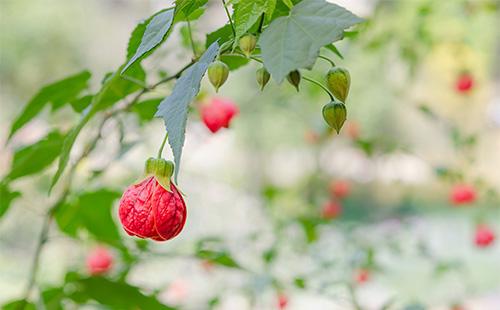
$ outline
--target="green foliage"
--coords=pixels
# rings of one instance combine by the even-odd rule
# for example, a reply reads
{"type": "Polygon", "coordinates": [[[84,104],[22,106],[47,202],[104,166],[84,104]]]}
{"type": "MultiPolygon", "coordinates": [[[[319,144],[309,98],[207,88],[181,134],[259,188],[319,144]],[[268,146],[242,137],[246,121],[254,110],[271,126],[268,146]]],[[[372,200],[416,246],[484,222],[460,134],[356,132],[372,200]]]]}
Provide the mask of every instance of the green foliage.
{"type": "Polygon", "coordinates": [[[128,284],[124,282],[113,281],[109,279],[101,277],[81,277],[76,275],[67,278],[66,284],[70,284],[73,290],[66,296],[77,304],[83,305],[92,300],[96,301],[100,304],[108,306],[112,309],[153,309],[151,310],[159,309],[166,310],[175,309],[161,303],[153,296],[142,293],[139,288],[128,284]]]}
{"type": "Polygon", "coordinates": [[[137,49],[135,53],[126,64],[121,71],[121,75],[133,64],[141,57],[145,54],[150,51],[161,43],[164,38],[169,30],[173,20],[174,14],[174,10],[170,10],[163,11],[152,17],[151,21],[147,25],[143,34],[140,44],[137,49]]]}
{"type": "Polygon", "coordinates": [[[152,120],[158,108],[158,106],[162,100],[162,98],[152,98],[154,99],[150,99],[139,102],[132,107],[132,111],[136,113],[141,121],[143,122],[147,122],[152,120]]]}
{"type": "Polygon", "coordinates": [[[9,139],[21,128],[32,119],[38,115],[47,104],[51,103],[52,107],[52,110],[56,110],[63,106],[64,104],[73,100],[77,97],[78,94],[88,87],[88,81],[92,75],[87,71],[83,71],[79,73],[51,84],[44,87],[30,100],[21,113],[14,121],[10,131],[8,139],[9,139]]]}
{"type": "Polygon", "coordinates": [[[263,33],[260,39],[260,44],[265,67],[270,72],[272,77],[280,84],[288,73],[299,68],[311,68],[319,54],[319,49],[324,46],[341,39],[344,30],[362,21],[362,20],[343,8],[331,3],[328,3],[323,0],[305,0],[293,7],[288,16],[276,18],[263,33]]]}
{"type": "Polygon", "coordinates": [[[218,42],[214,42],[200,58],[200,59],[183,73],[175,85],[170,96],[165,98],[160,104],[156,116],[163,118],[169,136],[168,141],[173,151],[175,163],[175,180],[179,171],[180,163],[185,137],[185,131],[187,119],[188,106],[199,92],[200,84],[202,78],[207,70],[208,66],[215,58],[219,50],[218,42]]]}
{"type": "MultiPolygon", "coordinates": [[[[104,81],[102,88],[99,93],[94,96],[88,110],[85,110],[78,124],[69,131],[65,138],[61,152],[58,167],[51,184],[50,189],[55,185],[64,171],[68,162],[71,150],[79,134],[84,127],[96,113],[111,106],[118,101],[142,87],[115,72],[104,81]]],[[[128,71],[127,76],[140,81],[145,81],[145,73],[139,65],[133,65],[128,71]]]]}
{"type": "Polygon", "coordinates": [[[79,236],[79,232],[85,231],[91,234],[95,239],[109,244],[116,247],[121,247],[121,240],[119,232],[111,215],[113,203],[116,199],[120,197],[120,193],[104,189],[91,192],[86,192],[81,194],[67,202],[63,203],[56,208],[54,216],[60,230],[70,236],[75,238],[79,236]]]}
{"type": "Polygon", "coordinates": [[[47,167],[58,157],[62,147],[63,135],[57,131],[49,133],[49,134],[37,142],[31,145],[23,147],[15,151],[9,174],[5,178],[9,180],[14,180],[18,178],[37,173],[41,171],[47,167]]]}
{"type": "Polygon", "coordinates": [[[272,15],[276,5],[276,0],[241,0],[235,5],[234,14],[234,20],[236,35],[235,41],[247,32],[259,19],[264,13],[269,20],[272,15]]]}
{"type": "Polygon", "coordinates": [[[16,191],[11,191],[7,183],[5,182],[0,182],[0,218],[6,213],[10,206],[11,202],[20,196],[21,196],[21,193],[16,191]]]}

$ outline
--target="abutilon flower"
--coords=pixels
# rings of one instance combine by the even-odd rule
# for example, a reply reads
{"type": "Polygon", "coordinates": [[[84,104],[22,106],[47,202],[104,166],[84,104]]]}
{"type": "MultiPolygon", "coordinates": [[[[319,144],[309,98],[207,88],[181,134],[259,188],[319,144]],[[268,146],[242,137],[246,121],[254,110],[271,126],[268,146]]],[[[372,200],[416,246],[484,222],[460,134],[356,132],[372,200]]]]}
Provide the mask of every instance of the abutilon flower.
{"type": "Polygon", "coordinates": [[[351,188],[350,184],[348,181],[344,180],[335,180],[330,182],[329,187],[329,188],[331,195],[339,199],[345,198],[346,197],[350,194],[351,188]]]}
{"type": "Polygon", "coordinates": [[[113,257],[108,249],[104,247],[100,246],[92,250],[87,257],[86,262],[87,269],[90,275],[100,275],[104,274],[110,270],[113,264],[113,257]]]}
{"type": "Polygon", "coordinates": [[[215,133],[222,128],[228,128],[233,117],[239,113],[239,108],[230,100],[216,97],[211,99],[209,103],[202,105],[200,112],[201,113],[201,117],[204,123],[211,132],[215,133]]]}
{"type": "Polygon", "coordinates": [[[321,215],[323,219],[333,219],[339,217],[342,212],[342,208],[339,202],[328,200],[323,206],[322,210],[321,215]]]}
{"type": "Polygon", "coordinates": [[[476,246],[481,247],[487,247],[491,245],[495,240],[495,235],[493,231],[486,225],[485,224],[481,224],[476,227],[475,238],[475,242],[476,246]]]}
{"type": "Polygon", "coordinates": [[[186,205],[181,194],[174,184],[170,180],[173,170],[173,163],[162,159],[158,159],[150,158],[146,163],[146,171],[147,177],[137,184],[131,185],[124,193],[120,201],[119,208],[119,217],[124,229],[129,235],[141,238],[162,241],[170,240],[179,234],[183,228],[187,217],[186,205]]]}
{"type": "Polygon", "coordinates": [[[462,185],[457,185],[452,188],[449,199],[452,204],[457,205],[471,204],[475,202],[476,198],[476,192],[475,188],[470,185],[464,184],[460,184],[462,185]]]}
{"type": "Polygon", "coordinates": [[[457,92],[462,93],[467,93],[472,90],[472,89],[474,85],[474,80],[471,74],[469,73],[461,73],[463,74],[459,75],[456,81],[456,85],[455,85],[457,92]]]}

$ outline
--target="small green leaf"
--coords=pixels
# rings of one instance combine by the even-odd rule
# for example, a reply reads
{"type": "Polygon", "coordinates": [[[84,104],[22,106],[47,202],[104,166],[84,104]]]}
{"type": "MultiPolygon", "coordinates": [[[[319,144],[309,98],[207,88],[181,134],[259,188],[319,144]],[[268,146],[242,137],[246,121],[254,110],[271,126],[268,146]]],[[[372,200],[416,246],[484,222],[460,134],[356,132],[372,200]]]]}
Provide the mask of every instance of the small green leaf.
{"type": "Polygon", "coordinates": [[[306,287],[306,282],[304,278],[297,277],[294,279],[294,283],[296,287],[303,289],[306,287]]]}
{"type": "Polygon", "coordinates": [[[234,21],[236,33],[236,41],[243,35],[258,21],[262,14],[270,18],[272,15],[276,5],[276,0],[240,0],[235,7],[234,16],[234,21]]]}
{"type": "Polygon", "coordinates": [[[324,46],[342,38],[344,30],[362,21],[361,19],[345,9],[341,7],[323,0],[304,0],[293,7],[288,16],[278,17],[265,29],[260,38],[260,45],[264,62],[266,68],[277,82],[281,83],[288,73],[299,68],[311,68],[319,54],[319,49],[324,46]]]}
{"type": "Polygon", "coordinates": [[[42,291],[41,294],[43,304],[47,310],[63,310],[64,308],[62,302],[65,296],[63,288],[58,287],[56,288],[49,288],[42,291]]]}
{"type": "Polygon", "coordinates": [[[216,264],[221,265],[226,267],[237,268],[241,268],[237,262],[233,259],[227,251],[219,251],[203,250],[199,250],[196,254],[199,258],[207,260],[216,264]]]}
{"type": "Polygon", "coordinates": [[[104,189],[91,192],[86,192],[80,195],[73,200],[69,202],[64,203],[56,208],[55,217],[57,223],[61,231],[73,237],[77,237],[80,230],[84,230],[93,235],[95,239],[119,248],[121,247],[120,236],[117,228],[111,214],[114,201],[120,197],[120,193],[104,189]]]}
{"type": "Polygon", "coordinates": [[[88,87],[88,81],[92,75],[87,71],[83,71],[79,73],[44,87],[32,98],[21,113],[14,122],[11,128],[8,138],[9,139],[21,128],[38,114],[48,103],[52,103],[52,109],[55,110],[59,108],[66,103],[75,99],[81,91],[88,87]]]}
{"type": "Polygon", "coordinates": [[[291,9],[293,6],[293,2],[292,4],[291,0],[282,0],[282,1],[287,7],[291,9]]]}
{"type": "Polygon", "coordinates": [[[20,310],[18,309],[27,310],[36,310],[36,308],[35,304],[25,299],[23,299],[19,300],[11,301],[3,305],[1,309],[4,310],[20,310]]]}
{"type": "Polygon", "coordinates": [[[11,202],[20,196],[21,196],[21,192],[14,191],[14,192],[10,190],[8,184],[4,182],[0,182],[0,218],[6,213],[10,206],[11,202]]]}
{"type": "Polygon", "coordinates": [[[92,300],[102,305],[110,307],[112,309],[121,309],[125,310],[146,309],[150,310],[163,309],[161,310],[175,309],[161,303],[153,296],[146,295],[137,287],[128,284],[124,282],[113,281],[109,279],[101,277],[93,277],[83,278],[73,276],[70,282],[66,283],[72,285],[73,291],[68,293],[68,297],[78,304],[84,304],[92,300]]]}
{"type": "Polygon", "coordinates": [[[206,35],[206,39],[205,46],[208,49],[213,43],[217,41],[221,47],[224,43],[225,43],[232,39],[232,29],[230,24],[227,24],[222,27],[206,35]]]}
{"type": "Polygon", "coordinates": [[[162,100],[162,98],[152,98],[154,99],[150,99],[139,102],[133,106],[131,110],[138,115],[138,116],[141,121],[148,121],[154,118],[155,113],[156,113],[158,106],[162,100]]]}
{"type": "Polygon", "coordinates": [[[75,112],[81,113],[82,112],[91,104],[93,97],[93,95],[87,95],[80,98],[74,100],[70,102],[70,104],[75,112]]]}
{"type": "MultiPolygon", "coordinates": [[[[52,180],[49,193],[57,182],[64,171],[69,160],[71,150],[80,132],[83,128],[98,111],[108,108],[118,101],[137,90],[140,89],[140,86],[126,79],[115,72],[105,79],[104,83],[101,89],[92,99],[89,109],[84,111],[78,124],[69,131],[64,140],[60,156],[57,170],[52,180]]],[[[145,73],[140,65],[134,65],[128,71],[126,75],[140,81],[145,81],[145,73]]]]}
{"type": "Polygon", "coordinates": [[[142,37],[141,42],[134,55],[130,59],[121,71],[121,75],[134,63],[141,57],[145,54],[150,51],[161,43],[171,26],[173,19],[174,14],[174,10],[169,9],[161,12],[154,16],[151,20],[147,25],[142,37]]]}
{"type": "Polygon", "coordinates": [[[185,137],[185,131],[187,119],[188,106],[193,100],[199,92],[201,81],[209,65],[215,58],[219,49],[218,43],[214,42],[205,52],[200,58],[199,61],[183,72],[183,73],[176,83],[170,96],[165,98],[159,105],[158,110],[155,116],[163,118],[168,134],[168,141],[174,154],[175,164],[175,181],[179,171],[180,163],[185,137]]]}
{"type": "Polygon", "coordinates": [[[340,52],[334,44],[329,44],[324,47],[331,51],[335,54],[341,59],[344,59],[343,55],[340,52]]]}
{"type": "Polygon", "coordinates": [[[39,141],[31,145],[23,147],[15,151],[10,171],[6,178],[6,179],[13,180],[25,176],[37,173],[41,171],[47,167],[58,157],[62,147],[63,135],[56,131],[50,133],[39,141]]]}
{"type": "Polygon", "coordinates": [[[203,7],[207,4],[208,0],[176,0],[176,21],[190,20],[194,20],[203,9],[203,7]]]}

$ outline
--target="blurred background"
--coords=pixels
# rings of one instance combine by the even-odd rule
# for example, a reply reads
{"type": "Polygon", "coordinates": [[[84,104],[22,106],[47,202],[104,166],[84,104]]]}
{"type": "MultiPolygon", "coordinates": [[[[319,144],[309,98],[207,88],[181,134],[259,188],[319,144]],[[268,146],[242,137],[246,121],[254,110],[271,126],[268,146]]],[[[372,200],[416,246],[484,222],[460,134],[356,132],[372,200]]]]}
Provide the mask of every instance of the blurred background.
{"type": "MultiPolygon", "coordinates": [[[[287,309],[431,309],[500,309],[500,247],[494,242],[483,247],[477,240],[477,225],[487,226],[493,234],[500,231],[500,2],[496,0],[408,1],[344,0],[335,2],[367,20],[336,45],[344,59],[325,49],[322,53],[350,71],[352,81],[348,102],[348,120],[339,136],[326,129],[320,110],[329,99],[314,85],[302,82],[299,93],[286,82],[278,85],[272,80],[262,93],[255,81],[256,63],[234,71],[217,95],[206,80],[190,114],[179,183],[188,205],[188,219],[182,234],[167,243],[135,243],[118,225],[116,200],[111,214],[125,245],[144,249],[131,264],[117,249],[110,249],[117,265],[109,277],[117,276],[121,268],[130,268],[125,280],[147,292],[155,293],[160,301],[184,309],[278,309],[285,298],[287,309]],[[232,100],[241,110],[231,123],[231,128],[212,134],[199,119],[198,107],[215,96],[232,100]],[[198,250],[203,246],[228,256],[237,266],[215,259],[204,259],[198,250]],[[463,191],[474,191],[474,199],[463,198],[463,191]]],[[[104,75],[124,62],[128,37],[138,22],[170,4],[164,1],[98,0],[0,0],[0,177],[8,175],[15,150],[39,140],[54,128],[69,129],[79,117],[69,107],[50,114],[48,110],[21,130],[7,145],[6,141],[12,121],[42,86],[85,69],[93,71],[92,88],[96,89],[104,75]]],[[[164,123],[158,119],[145,121],[133,111],[121,116],[108,125],[94,152],[78,166],[73,187],[76,193],[101,189],[120,192],[140,177],[145,159],[155,154],[164,134],[164,123]]],[[[54,199],[46,194],[55,165],[33,177],[16,179],[9,187],[21,193],[0,220],[0,304],[20,297],[25,288],[44,214],[54,199]]],[[[84,232],[72,237],[53,228],[41,256],[38,282],[42,288],[59,286],[69,271],[85,273],[85,256],[99,244],[84,232]]],[[[187,61],[181,25],[176,27],[172,38],[143,63],[146,70],[173,72],[187,61]]],[[[224,25],[227,19],[219,1],[209,1],[207,11],[193,26],[196,40],[203,45],[206,34],[224,25]]],[[[330,64],[319,61],[308,75],[321,81],[330,64]]],[[[84,140],[94,132],[96,124],[91,122],[82,135],[84,140]]],[[[169,87],[155,91],[156,97],[169,95],[169,87]]],[[[87,308],[103,308],[91,302],[87,308]]]]}

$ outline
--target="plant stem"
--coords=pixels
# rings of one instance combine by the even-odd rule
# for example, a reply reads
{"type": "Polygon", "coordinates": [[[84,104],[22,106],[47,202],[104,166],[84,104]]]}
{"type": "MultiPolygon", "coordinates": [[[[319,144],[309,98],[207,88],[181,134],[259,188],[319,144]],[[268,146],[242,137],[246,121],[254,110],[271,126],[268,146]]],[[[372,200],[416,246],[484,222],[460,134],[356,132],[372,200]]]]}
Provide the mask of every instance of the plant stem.
{"type": "Polygon", "coordinates": [[[334,97],[328,89],[323,85],[319,82],[309,77],[305,76],[301,77],[305,80],[315,84],[322,88],[329,96],[331,100],[331,101],[335,101],[334,97]]]}
{"type": "Polygon", "coordinates": [[[262,33],[262,29],[264,21],[265,16],[265,12],[264,14],[263,12],[260,18],[258,29],[258,32],[259,34],[262,33]]]}
{"type": "Polygon", "coordinates": [[[325,56],[320,55],[317,57],[325,60],[329,62],[332,66],[336,66],[334,62],[329,58],[325,56]]]}
{"type": "Polygon", "coordinates": [[[195,59],[197,59],[197,54],[193,38],[192,33],[191,24],[188,18],[187,21],[187,25],[189,37],[190,42],[193,54],[195,59]]]}
{"type": "Polygon", "coordinates": [[[162,155],[162,152],[168,138],[168,132],[166,132],[163,140],[159,150],[158,153],[157,158],[160,159],[161,159],[162,155]]]}
{"type": "Polygon", "coordinates": [[[236,38],[236,33],[234,25],[229,12],[226,4],[225,0],[222,0],[223,5],[227,16],[231,26],[234,38],[236,38]]]}

